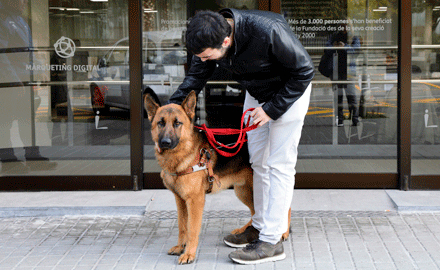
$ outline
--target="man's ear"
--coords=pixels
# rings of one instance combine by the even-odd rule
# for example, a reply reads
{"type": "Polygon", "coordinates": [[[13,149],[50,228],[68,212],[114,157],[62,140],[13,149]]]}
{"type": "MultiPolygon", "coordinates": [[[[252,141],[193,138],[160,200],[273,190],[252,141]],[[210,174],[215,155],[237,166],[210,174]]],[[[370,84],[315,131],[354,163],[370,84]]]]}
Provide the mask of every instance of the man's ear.
{"type": "Polygon", "coordinates": [[[224,42],[223,40],[222,46],[226,48],[231,45],[231,38],[229,37],[225,37],[224,42]]]}
{"type": "Polygon", "coordinates": [[[197,100],[196,99],[196,94],[194,90],[192,91],[191,91],[182,103],[181,105],[188,116],[192,121],[195,115],[195,109],[197,100]]]}
{"type": "Polygon", "coordinates": [[[151,95],[147,93],[147,94],[144,95],[144,107],[147,112],[149,121],[151,122],[155,115],[157,110],[159,107],[160,106],[156,103],[151,95]]]}

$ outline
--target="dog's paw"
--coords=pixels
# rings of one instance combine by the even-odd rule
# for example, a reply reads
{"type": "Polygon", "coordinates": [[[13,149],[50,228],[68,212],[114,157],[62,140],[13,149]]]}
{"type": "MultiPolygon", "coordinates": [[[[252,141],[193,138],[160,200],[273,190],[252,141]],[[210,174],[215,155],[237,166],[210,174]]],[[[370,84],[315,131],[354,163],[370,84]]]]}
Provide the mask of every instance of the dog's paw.
{"type": "Polygon", "coordinates": [[[248,227],[252,225],[252,218],[248,223],[243,226],[243,227],[235,229],[230,233],[232,234],[240,234],[244,232],[248,227]]]}
{"type": "Polygon", "coordinates": [[[233,229],[235,230],[231,231],[231,234],[238,234],[243,233],[245,229],[241,228],[237,228],[239,229],[233,229]]]}
{"type": "Polygon", "coordinates": [[[185,246],[183,245],[178,245],[173,247],[168,251],[169,256],[170,255],[181,255],[183,252],[185,248],[185,246]]]}
{"type": "Polygon", "coordinates": [[[195,258],[195,254],[185,253],[183,254],[179,257],[178,263],[181,264],[189,264],[193,262],[194,262],[195,258]]]}
{"type": "Polygon", "coordinates": [[[287,241],[290,233],[290,230],[287,230],[286,232],[282,234],[281,240],[283,241],[287,241]]]}

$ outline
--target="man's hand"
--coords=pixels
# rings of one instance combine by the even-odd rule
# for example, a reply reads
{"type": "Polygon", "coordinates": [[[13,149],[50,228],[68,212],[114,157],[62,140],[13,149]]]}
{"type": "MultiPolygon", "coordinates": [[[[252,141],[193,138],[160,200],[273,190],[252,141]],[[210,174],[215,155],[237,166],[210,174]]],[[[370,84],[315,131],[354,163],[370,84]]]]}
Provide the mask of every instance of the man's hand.
{"type": "Polygon", "coordinates": [[[265,112],[262,108],[263,107],[257,107],[252,111],[250,115],[253,119],[253,124],[259,125],[257,126],[260,127],[262,126],[271,120],[272,120],[265,112]]]}

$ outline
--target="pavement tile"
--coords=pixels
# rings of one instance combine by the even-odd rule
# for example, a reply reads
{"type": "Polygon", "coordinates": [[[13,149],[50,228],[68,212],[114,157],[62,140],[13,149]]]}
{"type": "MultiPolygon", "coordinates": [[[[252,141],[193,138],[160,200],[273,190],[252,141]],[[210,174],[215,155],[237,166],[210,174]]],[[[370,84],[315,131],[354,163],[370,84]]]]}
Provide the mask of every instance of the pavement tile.
{"type": "MultiPolygon", "coordinates": [[[[220,210],[221,206],[211,203],[203,221],[197,257],[193,264],[177,266],[178,256],[167,255],[167,250],[177,243],[178,227],[174,204],[171,210],[161,211],[161,197],[152,191],[149,198],[157,197],[149,207],[155,211],[153,215],[105,215],[6,217],[0,219],[0,270],[34,269],[143,269],[147,270],[200,269],[230,270],[319,269],[395,269],[399,270],[412,269],[440,269],[440,212],[405,212],[405,213],[378,211],[369,212],[359,208],[349,212],[346,204],[339,210],[307,210],[305,205],[298,211],[293,211],[290,237],[284,244],[287,259],[278,262],[244,266],[233,263],[227,256],[233,249],[225,246],[222,240],[231,230],[243,226],[249,219],[247,212],[228,210],[220,210]]],[[[337,192],[328,196],[346,203],[347,199],[337,198],[337,192]]],[[[315,199],[319,199],[320,191],[311,191],[315,199]]],[[[225,197],[218,197],[214,202],[221,202],[225,197]]],[[[299,201],[305,201],[306,196],[302,196],[299,201]]]]}

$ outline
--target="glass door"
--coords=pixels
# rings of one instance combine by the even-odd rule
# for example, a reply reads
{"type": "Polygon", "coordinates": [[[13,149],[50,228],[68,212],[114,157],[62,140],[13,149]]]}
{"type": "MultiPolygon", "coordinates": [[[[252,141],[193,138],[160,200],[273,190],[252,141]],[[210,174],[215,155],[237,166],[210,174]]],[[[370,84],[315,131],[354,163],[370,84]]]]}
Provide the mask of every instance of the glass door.
{"type": "Polygon", "coordinates": [[[369,0],[353,1],[293,1],[283,0],[281,4],[281,12],[313,59],[316,69],[316,75],[312,83],[312,97],[299,148],[299,157],[297,167],[299,181],[302,173],[336,175],[331,181],[338,182],[338,174],[353,174],[370,175],[361,179],[353,175],[346,183],[339,183],[339,187],[392,187],[396,184],[394,180],[382,182],[374,175],[397,174],[397,41],[398,21],[397,2],[369,0]]]}
{"type": "MultiPolygon", "coordinates": [[[[165,1],[143,1],[142,28],[142,84],[143,94],[149,93],[156,101],[160,105],[164,105],[183,80],[185,75],[185,70],[187,63],[187,55],[184,43],[184,35],[187,23],[187,1],[183,0],[167,0],[165,1]]],[[[151,138],[151,127],[145,111],[144,116],[144,172],[155,175],[161,171],[155,159],[154,150],[154,144],[151,138]]],[[[147,186],[151,186],[152,177],[147,177],[147,186]]]]}
{"type": "Polygon", "coordinates": [[[411,108],[412,112],[411,117],[411,169],[412,179],[410,187],[419,189],[436,188],[440,188],[440,181],[439,177],[440,173],[440,63],[440,1],[426,1],[412,0],[412,55],[411,108]]]}
{"type": "MultiPolygon", "coordinates": [[[[76,176],[92,176],[88,181],[92,182],[97,180],[93,176],[101,176],[105,183],[103,188],[127,188],[132,186],[128,177],[117,178],[130,175],[130,139],[128,38],[129,34],[127,1],[118,0],[112,1],[85,0],[75,1],[45,0],[2,0],[0,9],[2,21],[0,27],[0,63],[2,67],[0,78],[0,158],[0,176],[59,176],[63,177],[76,176]]],[[[67,178],[59,178],[55,185],[72,185],[67,178]]]]}

